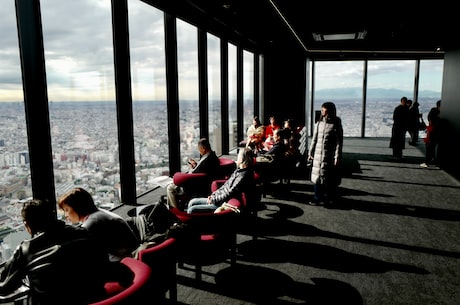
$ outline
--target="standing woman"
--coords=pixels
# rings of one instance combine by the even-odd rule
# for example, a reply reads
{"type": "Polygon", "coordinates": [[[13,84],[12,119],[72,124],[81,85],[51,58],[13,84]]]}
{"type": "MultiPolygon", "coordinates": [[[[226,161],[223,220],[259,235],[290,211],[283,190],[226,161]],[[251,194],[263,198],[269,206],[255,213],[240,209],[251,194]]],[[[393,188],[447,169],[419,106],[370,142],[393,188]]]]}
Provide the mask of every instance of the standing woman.
{"type": "Polygon", "coordinates": [[[410,145],[414,146],[417,144],[419,136],[420,120],[421,117],[419,109],[419,103],[415,100],[410,107],[409,110],[409,116],[408,129],[410,136],[409,146],[410,145]]]}
{"type": "Polygon", "coordinates": [[[336,116],[336,108],[334,103],[330,102],[325,102],[321,108],[321,115],[315,127],[310,146],[308,159],[313,161],[311,176],[311,180],[314,184],[314,199],[308,203],[311,205],[328,204],[333,204],[337,198],[338,188],[341,178],[339,167],[342,160],[343,138],[343,129],[340,117],[336,116]]]}

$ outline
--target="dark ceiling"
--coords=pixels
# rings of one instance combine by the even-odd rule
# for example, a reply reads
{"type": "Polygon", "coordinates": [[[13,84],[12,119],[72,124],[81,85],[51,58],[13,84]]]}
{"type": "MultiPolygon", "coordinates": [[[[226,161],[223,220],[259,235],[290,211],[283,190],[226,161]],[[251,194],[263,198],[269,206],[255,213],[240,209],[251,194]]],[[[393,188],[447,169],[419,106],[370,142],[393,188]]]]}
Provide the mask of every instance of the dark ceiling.
{"type": "Polygon", "coordinates": [[[273,48],[288,48],[306,53],[309,57],[320,59],[363,58],[384,58],[401,57],[442,58],[444,50],[458,45],[458,39],[454,39],[455,18],[446,18],[449,14],[442,14],[441,10],[448,12],[455,10],[444,3],[441,9],[434,2],[422,8],[420,1],[410,7],[402,7],[402,1],[370,2],[363,4],[353,4],[349,0],[336,3],[329,1],[281,0],[143,0],[169,13],[183,19],[221,37],[237,41],[241,44],[264,52],[273,48]],[[325,34],[342,34],[356,32],[367,32],[364,39],[325,41],[315,41],[312,33],[325,34]]]}

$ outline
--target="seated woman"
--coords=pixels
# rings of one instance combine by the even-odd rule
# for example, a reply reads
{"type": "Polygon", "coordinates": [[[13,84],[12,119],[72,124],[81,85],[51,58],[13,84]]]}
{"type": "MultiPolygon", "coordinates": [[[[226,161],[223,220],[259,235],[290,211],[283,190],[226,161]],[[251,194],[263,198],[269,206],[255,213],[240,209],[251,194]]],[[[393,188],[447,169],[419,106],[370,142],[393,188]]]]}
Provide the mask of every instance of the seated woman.
{"type": "Polygon", "coordinates": [[[253,165],[254,163],[254,158],[253,151],[249,148],[244,148],[238,156],[237,164],[237,168],[223,185],[207,197],[191,199],[188,205],[187,212],[188,214],[199,212],[212,212],[214,211],[231,198],[239,198],[243,192],[249,192],[254,190],[255,186],[253,165]]]}
{"type": "Polygon", "coordinates": [[[130,256],[132,252],[138,247],[140,242],[135,234],[131,229],[128,223],[120,216],[107,210],[97,208],[90,193],[82,188],[75,188],[62,196],[58,202],[59,207],[63,210],[66,219],[74,224],[78,224],[87,229],[90,233],[104,248],[109,255],[110,261],[120,261],[123,257],[130,256]]]}
{"type": "Polygon", "coordinates": [[[260,174],[265,178],[278,177],[281,171],[285,165],[286,155],[287,148],[282,135],[285,130],[281,129],[276,129],[273,134],[274,143],[270,150],[266,152],[264,151],[259,152],[256,159],[255,171],[260,174]]]}
{"type": "Polygon", "coordinates": [[[274,137],[274,131],[280,129],[281,126],[279,124],[276,117],[272,115],[269,119],[270,124],[266,126],[265,131],[265,140],[263,144],[264,150],[268,151],[271,149],[275,142],[274,137]]]}
{"type": "Polygon", "coordinates": [[[247,136],[246,140],[240,142],[239,146],[244,147],[250,144],[254,144],[258,147],[262,148],[263,147],[263,143],[265,140],[265,126],[261,124],[261,122],[258,116],[254,116],[253,121],[253,123],[248,127],[247,132],[246,131],[247,136]]]}

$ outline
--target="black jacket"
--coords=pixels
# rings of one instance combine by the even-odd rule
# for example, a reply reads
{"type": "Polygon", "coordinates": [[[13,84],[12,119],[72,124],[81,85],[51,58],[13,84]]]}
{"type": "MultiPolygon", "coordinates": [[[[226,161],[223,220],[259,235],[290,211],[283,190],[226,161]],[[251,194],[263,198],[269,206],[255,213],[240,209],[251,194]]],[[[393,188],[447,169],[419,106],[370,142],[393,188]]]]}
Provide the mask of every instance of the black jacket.
{"type": "Polygon", "coordinates": [[[248,192],[253,191],[255,187],[254,172],[252,168],[246,168],[242,169],[236,169],[232,174],[225,182],[222,186],[211,194],[211,204],[218,206],[220,206],[231,198],[241,198],[241,194],[244,192],[248,192]]]}
{"type": "Polygon", "coordinates": [[[105,293],[104,284],[113,274],[109,274],[111,266],[106,253],[101,250],[90,238],[86,229],[67,225],[57,220],[55,225],[45,232],[39,233],[29,240],[24,240],[16,249],[11,259],[7,262],[3,271],[0,276],[0,294],[8,294],[14,291],[23,284],[24,279],[28,278],[30,289],[29,295],[33,304],[45,305],[64,304],[69,305],[86,304],[106,297],[105,293]]]}

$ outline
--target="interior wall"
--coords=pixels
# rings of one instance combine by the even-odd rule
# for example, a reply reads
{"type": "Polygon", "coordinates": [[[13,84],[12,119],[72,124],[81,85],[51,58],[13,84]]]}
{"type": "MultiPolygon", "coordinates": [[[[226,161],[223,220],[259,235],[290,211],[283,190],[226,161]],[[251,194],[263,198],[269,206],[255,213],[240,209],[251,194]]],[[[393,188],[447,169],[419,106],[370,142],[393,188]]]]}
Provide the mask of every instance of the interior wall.
{"type": "Polygon", "coordinates": [[[460,88],[459,84],[460,74],[460,49],[453,49],[445,52],[443,77],[442,98],[440,113],[441,117],[443,120],[445,128],[442,132],[443,134],[438,149],[438,160],[443,169],[457,177],[460,177],[460,158],[458,158],[458,144],[460,141],[460,88]]]}
{"type": "Polygon", "coordinates": [[[306,82],[306,59],[303,53],[288,52],[282,48],[280,49],[274,49],[264,55],[264,103],[263,114],[264,124],[268,124],[268,120],[271,115],[277,116],[282,122],[286,119],[290,118],[294,119],[297,124],[305,125],[306,121],[305,113],[306,105],[306,98],[305,94],[306,82]]]}

